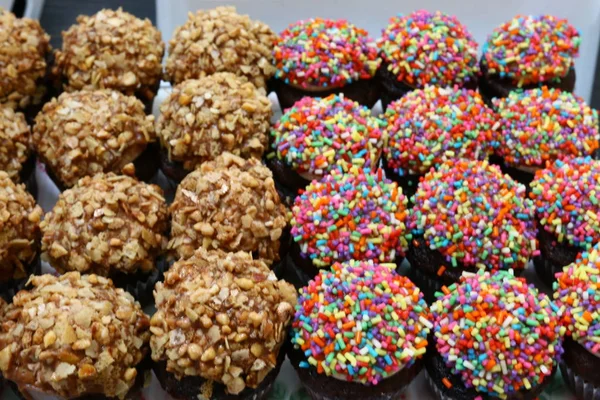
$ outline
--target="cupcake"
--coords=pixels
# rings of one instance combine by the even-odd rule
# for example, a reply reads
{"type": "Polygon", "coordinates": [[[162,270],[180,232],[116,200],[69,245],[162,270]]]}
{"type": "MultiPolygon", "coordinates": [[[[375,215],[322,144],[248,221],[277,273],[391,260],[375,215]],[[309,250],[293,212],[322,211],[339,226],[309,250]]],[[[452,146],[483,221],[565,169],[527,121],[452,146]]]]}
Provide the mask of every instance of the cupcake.
{"type": "Polygon", "coordinates": [[[364,29],[359,28],[345,20],[337,20],[318,18],[313,18],[293,23],[278,35],[273,53],[274,63],[276,69],[273,84],[282,109],[287,109],[303,97],[326,97],[330,95],[343,93],[346,97],[371,108],[378,99],[378,89],[374,77],[380,63],[376,42],[368,34],[364,29]]]}
{"type": "Polygon", "coordinates": [[[422,359],[428,344],[427,337],[433,326],[428,307],[417,287],[407,278],[399,275],[391,268],[368,261],[351,260],[343,263],[335,263],[330,271],[322,271],[301,290],[291,330],[291,347],[288,355],[310,397],[315,400],[346,400],[358,398],[368,400],[399,399],[404,388],[414,379],[423,367],[422,359]]]}
{"type": "Polygon", "coordinates": [[[425,365],[428,380],[439,399],[450,400],[489,399],[521,400],[537,398],[551,381],[563,350],[561,341],[564,331],[560,324],[556,305],[544,294],[538,292],[533,285],[528,285],[524,278],[518,278],[508,271],[488,272],[480,271],[476,274],[465,274],[460,281],[446,288],[431,307],[434,319],[433,328],[434,339],[427,350],[425,365]]]}
{"type": "Polygon", "coordinates": [[[28,117],[32,119],[39,108],[47,91],[46,77],[47,67],[46,59],[51,49],[49,42],[51,38],[44,31],[38,21],[27,18],[17,18],[12,12],[0,9],[0,34],[2,38],[0,42],[0,63],[2,67],[0,71],[0,103],[25,111],[28,117]]]}
{"type": "Polygon", "coordinates": [[[275,71],[272,61],[272,52],[275,41],[275,35],[268,26],[258,21],[253,21],[246,15],[237,14],[235,7],[218,7],[208,10],[200,10],[195,14],[189,14],[189,18],[184,24],[176,29],[169,43],[169,54],[165,65],[166,79],[174,85],[189,79],[197,79],[219,72],[229,72],[245,77],[258,88],[266,88],[267,82],[273,75],[275,71]]]}
{"type": "Polygon", "coordinates": [[[387,176],[400,184],[406,197],[411,197],[415,192],[420,177],[446,160],[462,158],[472,160],[483,160],[492,154],[497,144],[496,132],[497,126],[497,118],[494,112],[486,106],[478,93],[472,90],[453,88],[440,88],[428,85],[423,89],[416,89],[398,100],[391,103],[386,110],[384,116],[387,125],[383,133],[387,141],[383,150],[383,163],[387,176]]]}
{"type": "Polygon", "coordinates": [[[84,399],[96,400],[134,398],[139,396],[146,377],[148,348],[150,321],[130,294],[114,287],[109,279],[94,275],[81,275],[76,271],[57,277],[50,275],[34,276],[30,279],[28,288],[18,293],[10,304],[3,310],[0,328],[0,370],[12,388],[21,398],[84,399]]]}
{"type": "Polygon", "coordinates": [[[397,184],[385,178],[381,169],[376,171],[354,167],[347,171],[340,168],[335,169],[320,181],[313,181],[295,201],[292,209],[291,230],[292,242],[287,266],[289,278],[298,288],[304,286],[323,269],[329,269],[334,263],[352,260],[369,260],[385,265],[396,263],[401,264],[407,246],[406,239],[407,200],[397,184]]]}
{"type": "Polygon", "coordinates": [[[547,163],[559,158],[593,155],[599,147],[598,118],[597,111],[589,107],[582,98],[571,93],[545,87],[518,92],[512,92],[505,98],[493,100],[498,112],[500,126],[499,128],[497,154],[502,160],[503,170],[521,183],[528,185],[532,180],[536,171],[545,167],[547,163]]]}
{"type": "Polygon", "coordinates": [[[228,72],[220,72],[195,80],[187,80],[175,86],[167,100],[162,103],[156,129],[163,148],[160,159],[162,172],[173,181],[178,183],[190,172],[200,166],[203,162],[211,160],[226,151],[245,158],[255,157],[260,159],[267,147],[271,115],[272,117],[271,103],[263,91],[258,89],[244,77],[228,72]]]}
{"type": "Polygon", "coordinates": [[[271,144],[273,151],[267,157],[267,164],[272,171],[281,196],[293,200],[297,195],[299,190],[304,188],[314,179],[320,179],[339,163],[366,167],[377,165],[383,144],[383,139],[381,130],[382,122],[371,115],[370,109],[346,98],[342,95],[331,95],[325,98],[314,98],[306,97],[299,101],[286,111],[271,131],[271,144]]]}
{"type": "Polygon", "coordinates": [[[456,18],[437,11],[433,13],[423,10],[419,10],[407,15],[399,15],[390,19],[389,24],[383,31],[378,43],[382,64],[378,71],[378,76],[381,86],[381,100],[384,108],[410,91],[428,85],[443,87],[451,87],[455,86],[473,89],[477,88],[477,76],[478,72],[477,53],[478,46],[471,34],[456,18]]]}
{"type": "Polygon", "coordinates": [[[100,90],[98,91],[80,91],[62,94],[45,105],[42,110],[36,117],[33,132],[33,144],[40,158],[46,166],[46,171],[61,191],[71,187],[81,178],[103,172],[121,172],[127,164],[134,163],[135,172],[139,178],[148,181],[154,176],[158,168],[157,151],[153,143],[156,139],[153,115],[145,115],[143,103],[132,96],[127,96],[115,91],[100,90]]]}
{"type": "Polygon", "coordinates": [[[578,253],[590,250],[595,243],[600,242],[600,205],[598,201],[598,193],[600,193],[600,162],[588,157],[559,160],[545,169],[537,172],[535,178],[532,182],[530,196],[533,201],[538,222],[538,237],[540,253],[534,260],[535,269],[542,280],[548,287],[552,287],[556,273],[562,272],[564,268],[575,261],[578,253]]]}
{"type": "Polygon", "coordinates": [[[162,254],[167,242],[165,235],[168,229],[167,207],[159,186],[141,183],[129,176],[122,176],[109,173],[82,178],[73,188],[61,193],[55,206],[45,217],[40,225],[42,233],[42,258],[61,274],[71,271],[102,276],[111,278],[117,287],[121,287],[132,293],[142,304],[150,300],[154,283],[160,278],[163,268],[162,254]]]}
{"type": "Polygon", "coordinates": [[[129,96],[135,96],[144,103],[146,112],[151,113],[153,100],[158,90],[162,73],[162,60],[165,48],[160,32],[154,27],[149,19],[141,20],[119,8],[117,11],[104,9],[91,16],[79,16],[76,23],[62,34],[63,39],[62,50],[56,51],[53,73],[65,91],[108,89],[115,90],[129,96]]]}
{"type": "Polygon", "coordinates": [[[262,261],[253,259],[250,254],[245,252],[227,253],[217,250],[207,251],[201,247],[190,258],[177,261],[165,274],[165,281],[157,284],[155,295],[157,311],[151,319],[152,336],[150,340],[155,373],[163,388],[173,397],[180,400],[215,399],[249,399],[260,400],[266,398],[278,373],[284,358],[283,346],[296,302],[296,295],[293,287],[284,281],[279,281],[262,261]]]}
{"type": "Polygon", "coordinates": [[[35,156],[32,150],[32,136],[30,128],[26,121],[24,114],[20,112],[15,112],[12,108],[0,105],[0,170],[5,171],[15,183],[24,183],[27,189],[35,198],[37,194],[37,184],[35,176],[35,156]]]}
{"type": "Polygon", "coordinates": [[[413,280],[424,292],[426,300],[433,301],[435,292],[458,281],[463,272],[492,271],[513,269],[517,275],[524,270],[531,257],[538,255],[534,209],[531,200],[525,198],[525,187],[502,174],[499,168],[485,161],[449,160],[425,175],[421,181],[414,197],[414,205],[407,223],[412,236],[407,254],[410,263],[413,280]]]}
{"type": "Polygon", "coordinates": [[[567,266],[557,274],[557,281],[554,285],[554,298],[563,313],[563,322],[566,328],[566,336],[564,342],[564,352],[560,365],[562,375],[567,385],[576,395],[579,400],[596,400],[600,399],[600,264],[600,253],[597,245],[589,251],[584,252],[578,257],[577,261],[567,266]]]}
{"type": "Polygon", "coordinates": [[[579,32],[564,19],[560,19],[553,16],[543,15],[537,17],[518,15],[511,20],[497,27],[488,38],[483,47],[483,54],[480,62],[481,74],[479,81],[480,93],[487,99],[507,97],[511,91],[532,89],[543,85],[565,91],[572,92],[575,84],[574,58],[578,56],[580,41],[579,32]]]}
{"type": "Polygon", "coordinates": [[[279,272],[280,262],[284,257],[289,237],[287,226],[287,213],[275,189],[271,173],[259,160],[253,159],[245,160],[228,152],[211,161],[207,161],[198,169],[186,176],[178,187],[174,202],[170,205],[171,221],[171,237],[168,247],[171,257],[175,259],[191,257],[199,247],[206,249],[219,249],[227,252],[250,251],[254,257],[261,260],[279,272]]]}

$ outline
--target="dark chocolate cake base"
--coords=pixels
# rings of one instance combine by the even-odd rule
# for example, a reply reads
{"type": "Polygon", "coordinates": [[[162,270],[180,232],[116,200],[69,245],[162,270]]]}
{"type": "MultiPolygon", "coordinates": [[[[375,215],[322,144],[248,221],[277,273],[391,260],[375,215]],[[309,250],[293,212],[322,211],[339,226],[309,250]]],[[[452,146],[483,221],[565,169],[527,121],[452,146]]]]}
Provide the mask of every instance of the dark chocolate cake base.
{"type": "Polygon", "coordinates": [[[42,271],[41,263],[39,253],[30,264],[25,268],[26,272],[26,276],[24,278],[16,279],[11,279],[4,281],[0,281],[0,295],[6,302],[11,302],[16,293],[17,293],[25,287],[31,275],[40,275],[42,271]]]}
{"type": "Polygon", "coordinates": [[[576,395],[578,400],[600,400],[600,358],[591,353],[568,335],[563,342],[564,352],[560,365],[561,372],[564,380],[571,391],[576,395]]]}
{"type": "Polygon", "coordinates": [[[128,292],[143,306],[153,303],[154,299],[153,294],[154,287],[157,282],[163,279],[164,273],[168,267],[166,256],[159,256],[155,261],[155,267],[150,273],[144,273],[140,271],[130,274],[120,272],[112,274],[110,277],[116,287],[120,287],[128,292]]]}
{"type": "Polygon", "coordinates": [[[542,225],[538,222],[538,232],[537,236],[541,255],[534,257],[533,261],[536,272],[545,285],[551,288],[556,280],[555,274],[562,271],[564,267],[574,262],[581,249],[577,248],[566,243],[558,243],[554,235],[546,231],[542,225]]]}

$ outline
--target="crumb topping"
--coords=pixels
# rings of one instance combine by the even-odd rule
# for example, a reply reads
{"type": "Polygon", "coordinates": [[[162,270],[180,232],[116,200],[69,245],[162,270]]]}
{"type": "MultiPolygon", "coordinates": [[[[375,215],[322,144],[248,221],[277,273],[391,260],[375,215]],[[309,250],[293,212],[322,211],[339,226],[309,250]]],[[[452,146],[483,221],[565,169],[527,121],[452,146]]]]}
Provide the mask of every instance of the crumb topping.
{"type": "Polygon", "coordinates": [[[19,112],[15,112],[12,108],[0,106],[0,170],[6,171],[14,182],[18,182],[20,178],[19,175],[23,165],[29,157],[31,153],[31,130],[27,123],[23,114],[19,112]]]}

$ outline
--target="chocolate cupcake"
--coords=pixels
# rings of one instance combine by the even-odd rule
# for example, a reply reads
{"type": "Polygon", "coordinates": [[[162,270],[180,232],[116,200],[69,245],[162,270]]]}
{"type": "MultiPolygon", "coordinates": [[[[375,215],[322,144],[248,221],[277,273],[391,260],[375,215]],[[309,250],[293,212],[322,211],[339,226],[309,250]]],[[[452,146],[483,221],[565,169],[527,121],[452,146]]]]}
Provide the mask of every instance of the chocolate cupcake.
{"type": "Polygon", "coordinates": [[[428,307],[418,289],[408,278],[398,275],[391,268],[368,261],[352,261],[334,264],[330,271],[322,271],[301,290],[291,330],[291,340],[293,347],[289,349],[288,355],[310,397],[315,400],[346,400],[358,398],[368,400],[400,399],[402,391],[422,369],[422,359],[428,344],[427,337],[433,326],[428,307]]]}
{"type": "Polygon", "coordinates": [[[81,275],[77,272],[71,272],[65,275],[57,277],[50,275],[34,276],[29,280],[28,288],[18,293],[11,304],[3,310],[0,331],[0,371],[21,399],[42,398],[84,400],[124,399],[139,396],[146,377],[147,367],[143,361],[148,354],[149,320],[130,294],[114,287],[110,280],[96,275],[81,275]]]}
{"type": "Polygon", "coordinates": [[[557,281],[554,285],[554,298],[563,315],[563,322],[566,328],[566,337],[564,343],[564,354],[560,363],[562,375],[567,385],[575,394],[579,400],[596,400],[600,399],[600,264],[600,253],[597,245],[588,252],[582,252],[577,261],[567,266],[557,274],[557,281]]]}
{"type": "Polygon", "coordinates": [[[271,103],[263,91],[258,89],[244,77],[227,72],[220,72],[195,80],[187,80],[175,86],[169,97],[161,105],[156,129],[163,148],[160,158],[162,172],[175,183],[179,183],[189,172],[200,166],[203,162],[211,160],[226,151],[245,158],[255,157],[260,159],[267,147],[271,115],[272,117],[271,103]]]}
{"type": "Polygon", "coordinates": [[[141,183],[131,177],[109,173],[82,178],[73,188],[61,193],[55,206],[45,217],[40,226],[42,233],[42,258],[60,273],[75,271],[83,273],[91,273],[111,278],[117,287],[121,287],[132,293],[140,303],[147,303],[152,297],[152,289],[164,270],[164,261],[162,255],[167,243],[165,235],[168,230],[167,207],[159,186],[141,183]]]}
{"type": "Polygon", "coordinates": [[[560,19],[550,15],[532,16],[520,15],[494,29],[484,45],[480,64],[481,74],[479,81],[479,90],[486,100],[507,97],[511,91],[531,89],[542,86],[546,86],[572,92],[575,84],[574,58],[578,56],[580,41],[579,32],[564,19],[560,19]]]}
{"type": "Polygon", "coordinates": [[[271,144],[274,151],[267,155],[267,164],[273,173],[277,188],[283,198],[288,198],[291,202],[298,195],[298,191],[305,188],[313,179],[320,179],[339,163],[368,167],[373,167],[377,165],[383,145],[383,138],[381,129],[383,122],[372,116],[370,109],[346,98],[342,94],[319,98],[305,97],[287,110],[271,131],[271,144]]]}
{"type": "Polygon", "coordinates": [[[146,113],[151,113],[153,100],[158,90],[162,73],[162,60],[165,48],[160,32],[154,27],[149,19],[141,20],[119,8],[117,11],[104,9],[91,16],[78,16],[77,23],[62,34],[63,38],[62,50],[56,52],[53,73],[58,80],[62,90],[69,91],[107,89],[115,90],[129,96],[135,96],[144,103],[146,113]]]}
{"type": "Polygon", "coordinates": [[[497,155],[501,158],[503,170],[516,180],[527,185],[532,181],[536,171],[558,158],[593,155],[599,147],[598,116],[597,111],[589,107],[582,98],[571,93],[545,87],[511,93],[505,98],[493,100],[498,112],[500,125],[498,139],[497,155]]]}
{"type": "Polygon", "coordinates": [[[402,262],[407,243],[404,236],[406,232],[405,222],[407,218],[407,200],[397,184],[385,178],[381,169],[376,171],[354,167],[346,171],[338,167],[320,181],[313,181],[295,201],[292,209],[291,230],[292,242],[287,264],[287,278],[298,287],[304,286],[319,273],[320,269],[329,269],[334,263],[351,260],[372,260],[383,265],[402,262]]]}
{"type": "Polygon", "coordinates": [[[497,145],[496,130],[498,126],[496,114],[485,105],[479,94],[471,90],[455,88],[440,88],[433,86],[427,86],[423,89],[416,89],[388,106],[384,115],[387,125],[383,132],[387,141],[383,151],[383,163],[387,177],[397,182],[402,188],[405,195],[410,198],[415,192],[420,178],[433,167],[437,166],[446,160],[462,158],[472,160],[483,160],[492,154],[497,145]]]}
{"type": "Polygon", "coordinates": [[[414,197],[414,205],[407,223],[412,235],[407,255],[410,264],[413,281],[423,290],[426,300],[433,301],[435,293],[458,281],[463,272],[490,271],[513,269],[518,276],[524,269],[532,256],[538,255],[534,211],[532,201],[525,198],[525,187],[502,174],[499,168],[485,161],[449,160],[425,175],[421,181],[414,197]]]}
{"type": "Polygon", "coordinates": [[[128,163],[134,163],[137,178],[148,181],[155,175],[158,168],[157,149],[153,143],[156,139],[153,115],[145,115],[143,103],[132,96],[127,96],[115,91],[102,90],[100,91],[81,91],[63,94],[44,105],[42,110],[36,117],[36,123],[33,129],[33,144],[40,158],[46,166],[46,171],[61,191],[71,187],[81,178],[103,172],[111,172],[120,173],[128,163]]]}
{"type": "Polygon", "coordinates": [[[171,221],[171,237],[168,247],[171,257],[175,259],[191,257],[199,247],[207,249],[219,249],[227,252],[250,251],[255,258],[260,259],[279,272],[280,262],[284,258],[288,246],[287,213],[275,189],[271,173],[260,161],[252,158],[245,160],[228,152],[212,160],[205,162],[200,168],[186,176],[178,187],[174,202],[170,205],[171,221]]]}
{"type": "Polygon", "coordinates": [[[556,273],[562,272],[564,267],[574,262],[579,252],[590,250],[595,243],[600,242],[600,205],[598,201],[598,193],[600,193],[600,162],[589,157],[559,160],[545,169],[537,172],[535,178],[532,182],[530,196],[533,200],[538,222],[538,236],[540,255],[534,258],[534,264],[538,275],[548,287],[552,287],[556,273]]]}
{"type": "Polygon", "coordinates": [[[0,42],[0,63],[2,67],[0,71],[0,103],[24,111],[30,120],[34,117],[42,102],[47,90],[46,74],[47,70],[46,58],[51,48],[49,43],[50,37],[44,31],[38,21],[27,18],[18,18],[11,12],[1,9],[0,14],[0,34],[2,38],[0,42]]]}
{"type": "Polygon", "coordinates": [[[318,18],[313,18],[293,23],[279,34],[273,52],[274,64],[276,69],[273,81],[273,87],[278,97],[281,109],[287,109],[303,97],[326,97],[330,95],[343,93],[346,97],[370,108],[375,104],[379,95],[374,77],[381,61],[378,57],[377,45],[364,29],[359,28],[345,20],[337,20],[318,18]]]}
{"type": "Polygon", "coordinates": [[[560,324],[557,308],[546,295],[538,292],[533,285],[528,285],[524,278],[518,278],[508,271],[493,273],[480,271],[476,274],[465,274],[459,282],[445,289],[431,308],[434,318],[434,341],[427,351],[425,362],[428,381],[440,400],[498,399],[515,400],[532,400],[537,398],[551,381],[562,353],[562,338],[564,331],[560,324]]]}
{"type": "Polygon", "coordinates": [[[0,230],[2,234],[0,238],[0,295],[8,300],[23,287],[30,274],[40,271],[39,259],[40,223],[43,213],[42,209],[35,203],[35,199],[26,191],[24,185],[16,185],[5,171],[0,171],[0,230]]]}
{"type": "Polygon", "coordinates": [[[275,71],[272,60],[272,52],[276,37],[268,26],[258,21],[253,21],[246,15],[237,14],[235,7],[217,7],[209,10],[200,10],[195,14],[189,14],[189,18],[184,24],[176,29],[169,43],[169,54],[165,64],[166,79],[174,85],[189,79],[197,79],[219,72],[229,72],[245,77],[258,88],[266,88],[267,82],[273,75],[275,71]]]}
{"type": "Polygon", "coordinates": [[[207,251],[200,247],[191,258],[178,260],[165,274],[165,281],[157,284],[155,295],[157,311],[151,319],[152,336],[150,342],[155,373],[163,388],[174,398],[179,400],[216,399],[248,399],[260,400],[266,398],[278,373],[284,358],[283,346],[296,302],[295,289],[286,282],[278,281],[273,272],[260,260],[253,260],[250,254],[245,252],[227,253],[217,250],[207,251]]]}
{"type": "Polygon", "coordinates": [[[419,10],[407,15],[399,15],[390,19],[389,24],[382,32],[382,36],[378,41],[382,63],[377,73],[381,86],[381,100],[384,108],[410,91],[428,85],[443,87],[451,87],[455,86],[473,89],[477,88],[477,76],[478,72],[477,53],[478,46],[471,34],[456,18],[437,11],[433,13],[423,10],[419,10]]]}

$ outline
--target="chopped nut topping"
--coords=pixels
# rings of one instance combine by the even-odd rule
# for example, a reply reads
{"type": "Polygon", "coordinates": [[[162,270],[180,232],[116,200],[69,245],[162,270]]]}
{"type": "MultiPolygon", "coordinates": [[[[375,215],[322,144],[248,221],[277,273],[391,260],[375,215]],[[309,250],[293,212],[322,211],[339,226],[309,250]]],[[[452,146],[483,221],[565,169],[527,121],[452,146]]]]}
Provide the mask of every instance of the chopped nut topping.
{"type": "Polygon", "coordinates": [[[154,116],[146,116],[142,102],[132,96],[127,96],[115,91],[99,90],[65,93],[45,104],[42,110],[36,117],[36,123],[33,129],[33,143],[40,157],[66,187],[72,187],[81,177],[90,176],[100,172],[119,172],[124,166],[137,158],[145,149],[149,142],[155,141],[154,116]]]}
{"type": "Polygon", "coordinates": [[[265,151],[272,112],[271,103],[264,93],[246,79],[230,73],[217,73],[198,80],[188,80],[174,87],[170,96],[160,107],[161,114],[157,123],[157,133],[163,145],[168,151],[170,160],[181,161],[185,169],[193,170],[203,162],[211,160],[226,151],[236,154],[244,158],[255,157],[260,159],[265,151]]]}
{"type": "Polygon", "coordinates": [[[42,236],[42,258],[47,261],[60,272],[73,271],[96,274],[109,277],[116,272],[133,273],[139,270],[149,272],[155,268],[155,258],[163,252],[167,241],[164,235],[168,225],[167,207],[161,189],[157,186],[139,182],[131,177],[109,173],[81,179],[77,185],[61,194],[54,208],[46,216],[41,224],[42,236]]]}
{"type": "Polygon", "coordinates": [[[228,251],[245,251],[252,252],[268,264],[279,260],[280,235],[287,224],[287,213],[275,189],[272,173],[256,159],[245,160],[230,153],[225,153],[212,161],[206,162],[193,172],[187,175],[178,187],[174,202],[169,208],[172,215],[171,226],[171,238],[168,248],[177,257],[190,257],[198,247],[228,251]]]}
{"type": "Polygon", "coordinates": [[[39,104],[46,90],[44,85],[40,85],[40,81],[46,76],[46,56],[50,49],[50,38],[41,27],[38,21],[27,18],[18,18],[10,12],[0,8],[0,103],[5,103],[14,108],[23,108],[31,104],[39,104]]]}
{"type": "Polygon", "coordinates": [[[166,64],[166,79],[175,85],[188,79],[196,79],[218,72],[230,72],[247,77],[252,83],[261,88],[266,87],[266,81],[275,73],[272,54],[276,36],[267,25],[257,21],[253,21],[246,15],[238,15],[234,7],[219,7],[209,10],[200,10],[195,14],[189,13],[187,22],[175,30],[173,37],[169,43],[169,54],[166,64]]]}
{"type": "Polygon", "coordinates": [[[223,383],[230,394],[239,394],[245,387],[256,388],[276,364],[279,351],[284,341],[297,299],[294,287],[283,281],[278,281],[273,272],[260,260],[253,260],[251,255],[245,252],[227,253],[217,250],[207,251],[200,247],[191,258],[178,260],[165,274],[165,281],[157,283],[154,293],[158,312],[151,319],[152,336],[150,342],[154,361],[166,360],[167,370],[179,377],[192,375],[223,383]]]}
{"type": "Polygon", "coordinates": [[[148,19],[141,20],[119,8],[117,11],[104,9],[92,16],[78,16],[77,23],[63,33],[62,51],[57,51],[53,72],[66,80],[65,90],[70,91],[76,90],[113,89],[129,95],[135,95],[144,101],[153,99],[162,74],[161,64],[165,46],[160,33],[148,19]]]}
{"type": "Polygon", "coordinates": [[[137,372],[136,367],[148,352],[149,320],[130,294],[114,287],[110,280],[94,275],[81,275],[76,271],[57,277],[51,275],[33,276],[28,283],[34,287],[30,290],[22,290],[13,298],[13,303],[0,310],[0,370],[4,377],[16,383],[20,387],[32,386],[44,392],[67,398],[99,394],[123,399],[134,383],[137,372]]]}
{"type": "Polygon", "coordinates": [[[11,108],[0,105],[0,170],[6,171],[14,182],[19,182],[19,174],[23,165],[30,155],[31,151],[31,132],[23,114],[15,111],[11,108]]]}

